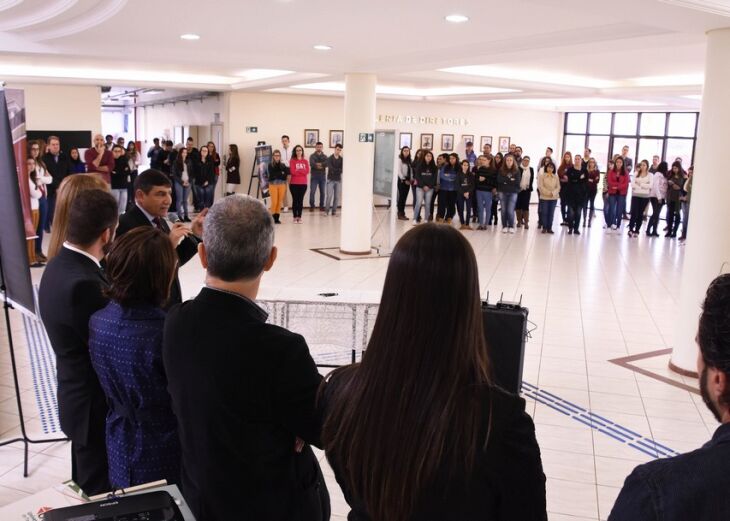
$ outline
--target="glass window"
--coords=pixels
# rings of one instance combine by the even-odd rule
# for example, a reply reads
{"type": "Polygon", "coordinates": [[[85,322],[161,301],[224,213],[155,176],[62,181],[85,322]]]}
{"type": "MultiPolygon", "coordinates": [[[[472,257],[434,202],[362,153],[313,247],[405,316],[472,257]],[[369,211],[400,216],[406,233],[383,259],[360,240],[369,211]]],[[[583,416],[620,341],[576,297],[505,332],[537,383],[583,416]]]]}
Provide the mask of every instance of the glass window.
{"type": "Polygon", "coordinates": [[[669,124],[668,135],[675,136],[694,137],[697,117],[695,113],[671,113],[669,119],[669,124]]]}
{"type": "Polygon", "coordinates": [[[661,161],[663,145],[664,140],[662,139],[641,138],[639,142],[638,157],[639,161],[646,159],[651,166],[653,157],[655,155],[659,156],[661,161]]]}
{"type": "Polygon", "coordinates": [[[566,129],[567,133],[582,134],[586,133],[587,123],[587,113],[567,113],[567,125],[566,129]]]}
{"type": "Polygon", "coordinates": [[[590,124],[589,133],[594,134],[611,134],[611,123],[612,113],[591,113],[590,120],[590,124]]]}
{"type": "Polygon", "coordinates": [[[563,151],[563,155],[566,151],[571,153],[575,156],[576,154],[582,156],[585,146],[585,135],[566,135],[565,143],[565,147],[563,151]]]}
{"type": "Polygon", "coordinates": [[[596,159],[598,168],[604,173],[607,165],[610,136],[589,136],[589,147],[592,151],[591,156],[596,159]]]}
{"type": "Polygon", "coordinates": [[[615,137],[613,143],[613,148],[611,153],[611,157],[617,154],[622,156],[622,150],[624,146],[629,146],[629,151],[627,156],[633,160],[634,166],[636,163],[636,138],[627,138],[615,137]]]}
{"type": "Polygon", "coordinates": [[[665,135],[666,113],[645,113],[641,115],[640,134],[642,135],[657,136],[661,136],[665,135]]]}
{"type": "Polygon", "coordinates": [[[637,113],[615,113],[614,126],[613,131],[614,135],[628,135],[632,136],[637,134],[637,125],[638,117],[637,113]]]}
{"type": "Polygon", "coordinates": [[[682,161],[682,165],[685,170],[692,165],[692,159],[693,139],[667,139],[667,146],[666,161],[671,168],[672,163],[679,157],[682,161]]]}

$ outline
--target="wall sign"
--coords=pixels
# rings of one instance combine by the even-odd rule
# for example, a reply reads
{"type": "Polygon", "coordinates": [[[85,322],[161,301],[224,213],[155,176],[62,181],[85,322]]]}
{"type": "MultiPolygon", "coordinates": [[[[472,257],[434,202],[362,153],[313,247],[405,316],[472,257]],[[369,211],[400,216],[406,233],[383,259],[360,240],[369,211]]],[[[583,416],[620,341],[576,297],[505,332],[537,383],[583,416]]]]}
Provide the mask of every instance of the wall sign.
{"type": "Polygon", "coordinates": [[[377,118],[378,123],[414,124],[427,125],[467,126],[471,123],[469,119],[460,117],[437,117],[433,116],[405,115],[381,114],[377,118]]]}

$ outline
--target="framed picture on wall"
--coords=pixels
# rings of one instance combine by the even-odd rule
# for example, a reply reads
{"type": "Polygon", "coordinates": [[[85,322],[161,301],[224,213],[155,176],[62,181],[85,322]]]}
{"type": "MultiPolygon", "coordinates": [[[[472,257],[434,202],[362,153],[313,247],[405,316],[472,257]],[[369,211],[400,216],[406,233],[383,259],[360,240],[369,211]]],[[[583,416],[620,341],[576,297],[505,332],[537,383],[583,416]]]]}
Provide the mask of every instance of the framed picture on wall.
{"type": "Polygon", "coordinates": [[[506,136],[500,136],[499,139],[499,151],[503,154],[505,154],[509,152],[510,141],[510,137],[506,136]]]}
{"type": "Polygon", "coordinates": [[[399,149],[402,149],[404,147],[412,148],[412,133],[408,133],[402,132],[399,135],[399,149]]]}
{"type": "Polygon", "coordinates": [[[441,134],[441,150],[451,152],[454,148],[454,134],[441,134]]]}
{"type": "Polygon", "coordinates": [[[335,148],[335,146],[339,144],[342,145],[344,138],[344,130],[329,130],[329,148],[335,148]]]}
{"type": "Polygon", "coordinates": [[[480,151],[483,151],[485,145],[489,145],[491,148],[493,140],[491,136],[481,136],[480,141],[480,151]]]}
{"type": "Polygon", "coordinates": [[[474,142],[474,135],[463,135],[461,137],[464,144],[471,142],[472,144],[476,144],[474,142]]]}
{"type": "Polygon", "coordinates": [[[425,149],[429,149],[429,150],[433,149],[433,141],[434,135],[431,133],[422,133],[420,136],[420,148],[425,149]]]}
{"type": "Polygon", "coordinates": [[[304,129],[304,148],[314,148],[316,144],[319,140],[319,129],[304,129]]]}

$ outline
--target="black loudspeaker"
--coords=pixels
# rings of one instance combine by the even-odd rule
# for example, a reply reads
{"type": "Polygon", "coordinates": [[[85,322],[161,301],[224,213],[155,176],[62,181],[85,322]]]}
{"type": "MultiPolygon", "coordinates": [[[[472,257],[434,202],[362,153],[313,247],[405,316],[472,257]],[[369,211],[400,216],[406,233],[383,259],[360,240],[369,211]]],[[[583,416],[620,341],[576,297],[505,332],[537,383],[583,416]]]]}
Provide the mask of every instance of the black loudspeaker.
{"type": "Polygon", "coordinates": [[[93,520],[102,521],[184,521],[183,516],[171,495],[165,491],[157,491],[136,495],[116,497],[96,502],[52,510],[44,514],[43,521],[89,521],[93,520]]]}
{"type": "Polygon", "coordinates": [[[482,311],[485,334],[492,370],[492,375],[496,384],[512,393],[519,394],[521,388],[527,330],[528,309],[517,304],[502,302],[496,304],[482,303],[482,311]]]}

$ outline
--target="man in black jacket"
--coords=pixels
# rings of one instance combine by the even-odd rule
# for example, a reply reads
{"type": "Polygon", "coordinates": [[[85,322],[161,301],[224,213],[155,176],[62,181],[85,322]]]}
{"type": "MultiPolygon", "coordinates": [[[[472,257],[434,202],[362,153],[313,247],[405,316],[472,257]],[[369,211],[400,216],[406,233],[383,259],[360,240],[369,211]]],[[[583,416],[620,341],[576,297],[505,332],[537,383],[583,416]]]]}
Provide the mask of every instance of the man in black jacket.
{"type": "MultiPolygon", "coordinates": [[[[191,229],[186,228],[182,223],[174,223],[171,229],[165,219],[172,201],[172,189],[170,179],[160,171],[149,169],[138,175],[134,182],[135,200],[135,206],[119,218],[119,225],[116,231],[117,238],[130,230],[142,226],[154,226],[167,233],[176,249],[179,260],[178,266],[182,266],[196,255],[199,238],[202,234],[202,226],[207,210],[202,211],[192,223],[191,229]]],[[[182,295],[180,283],[176,272],[167,306],[182,302],[182,295]]]]}
{"type": "Polygon", "coordinates": [[[60,139],[56,136],[50,136],[48,139],[48,147],[49,151],[43,156],[43,160],[54,182],[47,186],[48,193],[47,196],[48,202],[47,227],[46,232],[50,233],[50,227],[52,224],[55,210],[56,196],[56,192],[63,180],[68,176],[72,174],[72,169],[70,161],[66,154],[60,150],[60,139]]]}
{"type": "Polygon", "coordinates": [[[88,325],[91,315],[106,305],[107,300],[102,293],[107,284],[100,263],[112,239],[117,221],[117,205],[113,197],[103,190],[90,190],[78,194],[71,205],[66,239],[60,252],[48,264],[42,278],[39,293],[39,307],[41,316],[56,356],[59,416],[62,430],[72,441],[72,478],[89,496],[109,491],[107,456],[105,440],[105,425],[107,410],[105,397],[91,363],[88,346],[88,325]]]}
{"type": "Polygon", "coordinates": [[[315,409],[315,399],[321,379],[302,336],[266,323],[267,314],[254,302],[263,273],[271,268],[276,258],[273,218],[261,202],[248,196],[234,195],[219,200],[211,208],[204,225],[204,242],[199,246],[201,263],[206,270],[206,284],[197,297],[171,309],[167,316],[163,339],[163,359],[182,446],[182,491],[196,518],[211,521],[250,519],[260,521],[321,521],[329,519],[329,496],[317,461],[307,443],[320,444],[320,422],[315,409]]]}

